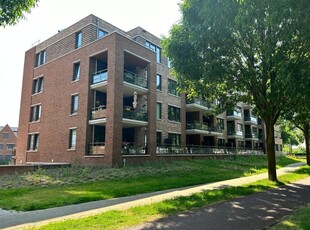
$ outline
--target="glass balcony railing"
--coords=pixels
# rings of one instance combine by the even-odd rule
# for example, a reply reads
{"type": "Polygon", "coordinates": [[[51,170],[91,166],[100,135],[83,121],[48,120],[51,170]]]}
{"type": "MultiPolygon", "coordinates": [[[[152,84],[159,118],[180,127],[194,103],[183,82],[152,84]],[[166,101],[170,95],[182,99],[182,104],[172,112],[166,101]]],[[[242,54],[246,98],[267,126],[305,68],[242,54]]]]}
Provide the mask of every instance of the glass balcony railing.
{"type": "Polygon", "coordinates": [[[145,76],[141,76],[135,73],[125,70],[124,73],[124,81],[131,84],[141,87],[145,88],[149,87],[147,85],[147,78],[145,76]]]}
{"type": "Polygon", "coordinates": [[[245,116],[244,119],[244,121],[249,121],[255,123],[257,123],[257,118],[253,116],[245,116]]]}
{"type": "Polygon", "coordinates": [[[94,73],[93,76],[92,80],[92,84],[95,84],[107,81],[108,75],[107,69],[103,70],[102,70],[94,73]]]}
{"type": "Polygon", "coordinates": [[[125,107],[123,111],[123,118],[134,120],[143,121],[147,122],[146,121],[148,120],[147,116],[147,112],[143,111],[135,111],[127,109],[127,107],[125,107]]]}
{"type": "Polygon", "coordinates": [[[191,98],[193,99],[186,99],[186,104],[195,104],[203,106],[209,108],[211,108],[211,103],[208,102],[204,100],[196,98],[191,98]]]}
{"type": "Polygon", "coordinates": [[[226,115],[227,113],[228,118],[230,116],[234,116],[242,118],[240,117],[242,117],[241,112],[240,110],[227,110],[226,115]]]}
{"type": "Polygon", "coordinates": [[[102,106],[98,106],[98,107],[92,109],[91,112],[91,118],[92,120],[106,118],[106,106],[100,105],[102,106]]]}
{"type": "Polygon", "coordinates": [[[258,134],[253,132],[251,133],[245,133],[245,138],[258,138],[258,134]]]}
{"type": "Polygon", "coordinates": [[[208,126],[208,124],[202,122],[196,121],[189,123],[186,124],[186,129],[196,129],[205,131],[209,131],[208,126]]]}
{"type": "Polygon", "coordinates": [[[227,135],[232,136],[243,136],[243,132],[242,131],[228,130],[227,131],[227,135]]]}

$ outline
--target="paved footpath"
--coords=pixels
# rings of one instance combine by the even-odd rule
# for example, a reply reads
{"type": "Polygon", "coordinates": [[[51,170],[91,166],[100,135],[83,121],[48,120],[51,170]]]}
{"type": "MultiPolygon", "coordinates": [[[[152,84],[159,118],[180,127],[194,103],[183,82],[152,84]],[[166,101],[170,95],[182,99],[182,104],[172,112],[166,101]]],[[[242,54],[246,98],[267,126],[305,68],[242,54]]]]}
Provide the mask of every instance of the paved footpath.
{"type": "MultiPolygon", "coordinates": [[[[200,192],[207,190],[211,190],[229,186],[237,186],[253,182],[258,180],[267,178],[267,173],[257,175],[201,185],[167,190],[144,194],[99,201],[92,202],[42,210],[23,212],[14,212],[0,211],[0,229],[21,229],[32,226],[45,224],[49,222],[84,217],[97,214],[111,210],[118,210],[127,209],[131,207],[143,205],[158,202],[180,196],[185,196],[200,192]]],[[[239,200],[220,203],[224,207],[219,207],[216,211],[208,208],[213,206],[208,206],[200,210],[192,211],[175,216],[170,218],[179,218],[183,216],[181,219],[176,219],[177,223],[172,219],[164,219],[159,221],[169,221],[164,223],[156,222],[146,225],[137,226],[131,229],[173,229],[172,226],[179,226],[174,229],[189,229],[189,227],[195,229],[260,229],[260,227],[256,228],[251,228],[253,225],[250,213],[259,217],[261,213],[251,207],[258,207],[258,210],[265,210],[265,212],[271,212],[270,216],[273,212],[291,211],[292,207],[281,208],[275,211],[266,205],[270,203],[272,205],[274,200],[270,201],[264,198],[259,202],[254,198],[255,194],[244,197],[250,200],[245,202],[257,202],[258,204],[247,206],[252,209],[245,209],[245,204],[239,204],[239,200]],[[210,219],[207,226],[199,222],[206,219],[205,214],[218,212],[222,213],[222,209],[228,211],[229,216],[221,217],[232,221],[227,224],[225,228],[212,228],[215,226],[210,219]],[[245,220],[244,224],[244,228],[230,228],[231,224],[239,219],[245,220]],[[238,209],[243,210],[244,214],[234,214],[238,209]],[[197,218],[195,219],[186,218],[191,213],[197,218]],[[197,226],[193,228],[193,221],[197,222],[197,226]],[[251,225],[247,228],[245,224],[251,225]],[[184,226],[180,221],[184,221],[184,226]]],[[[310,179],[309,177],[307,183],[299,186],[297,183],[290,185],[289,189],[284,189],[283,192],[287,190],[290,191],[295,188],[296,193],[308,189],[307,192],[309,195],[310,187],[310,179]]],[[[277,170],[277,176],[291,172],[299,168],[303,163],[296,163],[277,170]]],[[[277,192],[271,192],[277,195],[274,199],[281,200],[285,203],[288,195],[282,195],[282,189],[277,192]]],[[[264,223],[269,219],[276,218],[268,216],[260,216],[264,223]]],[[[300,200],[303,195],[297,195],[290,200],[300,200]]],[[[223,219],[212,218],[216,222],[224,222],[223,219]]],[[[269,191],[265,193],[270,193],[269,191]]]]}

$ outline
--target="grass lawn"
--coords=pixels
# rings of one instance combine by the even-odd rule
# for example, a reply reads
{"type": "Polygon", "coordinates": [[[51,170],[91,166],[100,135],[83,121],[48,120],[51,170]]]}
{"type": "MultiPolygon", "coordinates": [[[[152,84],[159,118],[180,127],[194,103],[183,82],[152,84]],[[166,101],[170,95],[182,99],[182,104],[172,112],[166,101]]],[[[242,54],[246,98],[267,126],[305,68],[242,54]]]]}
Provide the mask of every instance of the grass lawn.
{"type": "MultiPolygon", "coordinates": [[[[33,230],[40,229],[51,230],[72,229],[76,230],[93,229],[120,229],[150,221],[197,207],[200,207],[218,202],[229,200],[240,196],[247,195],[269,189],[307,177],[310,175],[310,166],[305,166],[293,173],[283,175],[278,178],[280,182],[276,183],[268,180],[262,180],[249,184],[237,187],[232,187],[216,190],[207,191],[189,196],[185,197],[181,197],[149,205],[131,208],[131,209],[120,211],[110,211],[100,214],[88,217],[77,219],[73,219],[59,222],[51,223],[47,225],[31,228],[33,230]]],[[[273,230],[292,229],[310,229],[310,223],[309,218],[310,206],[306,207],[307,208],[302,209],[293,216],[279,225],[273,228],[273,230]]]]}
{"type": "MultiPolygon", "coordinates": [[[[247,157],[237,156],[237,157],[221,160],[182,161],[151,163],[139,166],[133,166],[115,169],[107,168],[98,168],[76,167],[59,169],[45,170],[41,169],[36,172],[32,173],[10,175],[2,176],[0,184],[0,208],[5,209],[11,209],[21,211],[35,210],[99,200],[132,195],[174,188],[206,183],[251,175],[267,171],[267,161],[266,156],[255,156],[247,157]]],[[[284,157],[279,157],[277,160],[277,167],[282,167],[288,164],[297,162],[301,160],[284,157]]]]}
{"type": "Polygon", "coordinates": [[[300,209],[292,215],[288,217],[281,222],[269,229],[272,230],[284,230],[288,229],[295,230],[301,230],[310,229],[310,204],[308,204],[308,205],[300,209]]]}

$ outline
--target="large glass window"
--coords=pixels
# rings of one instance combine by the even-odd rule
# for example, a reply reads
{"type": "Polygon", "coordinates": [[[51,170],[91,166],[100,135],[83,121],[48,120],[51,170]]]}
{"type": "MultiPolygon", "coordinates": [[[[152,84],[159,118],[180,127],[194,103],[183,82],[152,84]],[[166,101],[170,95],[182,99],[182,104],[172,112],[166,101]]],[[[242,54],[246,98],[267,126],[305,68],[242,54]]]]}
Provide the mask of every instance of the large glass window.
{"type": "Polygon", "coordinates": [[[76,33],[75,48],[80,48],[82,45],[82,32],[78,32],[76,33]]]}
{"type": "Polygon", "coordinates": [[[30,122],[32,122],[40,120],[41,116],[41,105],[36,105],[31,107],[30,118],[30,122]]]}
{"type": "Polygon", "coordinates": [[[71,80],[76,81],[80,79],[80,63],[78,62],[79,63],[74,63],[73,68],[73,79],[71,80]]]}
{"type": "Polygon", "coordinates": [[[180,94],[177,89],[177,82],[171,79],[168,79],[168,93],[176,96],[180,96],[180,94]]]}
{"type": "Polygon", "coordinates": [[[168,120],[173,121],[180,122],[181,118],[180,120],[181,116],[181,112],[180,108],[172,106],[168,106],[168,120]]]}
{"type": "Polygon", "coordinates": [[[78,112],[78,99],[79,101],[78,95],[72,95],[71,98],[71,114],[74,114],[78,112]]]}
{"type": "Polygon", "coordinates": [[[162,104],[158,102],[157,101],[156,108],[156,119],[162,119],[162,104]]]}
{"type": "Polygon", "coordinates": [[[43,90],[43,77],[39,77],[41,78],[34,79],[33,82],[33,88],[32,92],[33,94],[42,92],[43,90]]]}
{"type": "Polygon", "coordinates": [[[156,53],[156,61],[159,63],[161,63],[161,48],[150,42],[146,41],[145,45],[147,45],[145,46],[156,53]]]}
{"type": "Polygon", "coordinates": [[[35,134],[29,134],[28,137],[28,145],[27,149],[30,150],[34,151],[38,150],[39,140],[39,134],[37,133],[35,134]]]}
{"type": "Polygon", "coordinates": [[[3,144],[0,144],[0,150],[3,150],[3,144]]]}
{"type": "Polygon", "coordinates": [[[76,128],[72,128],[74,129],[70,129],[69,140],[69,149],[76,149],[77,133],[77,132],[76,128]]]}
{"type": "Polygon", "coordinates": [[[156,89],[161,91],[162,89],[162,82],[161,75],[157,74],[156,77],[156,89]]]}

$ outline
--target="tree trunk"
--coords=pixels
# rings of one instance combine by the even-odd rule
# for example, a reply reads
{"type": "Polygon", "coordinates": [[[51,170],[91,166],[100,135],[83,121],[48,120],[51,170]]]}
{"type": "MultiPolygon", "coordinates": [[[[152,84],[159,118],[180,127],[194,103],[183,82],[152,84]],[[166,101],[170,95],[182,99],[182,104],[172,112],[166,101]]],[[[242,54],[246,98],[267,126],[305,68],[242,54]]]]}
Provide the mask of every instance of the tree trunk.
{"type": "Polygon", "coordinates": [[[310,153],[309,148],[309,129],[304,129],[306,130],[302,130],[304,131],[304,135],[305,141],[306,151],[307,163],[310,167],[310,155],[309,151],[310,153]]]}
{"type": "Polygon", "coordinates": [[[272,181],[277,181],[276,165],[275,150],[274,128],[274,125],[272,121],[274,119],[270,118],[265,122],[266,127],[267,141],[267,148],[268,166],[268,179],[272,181]]]}

